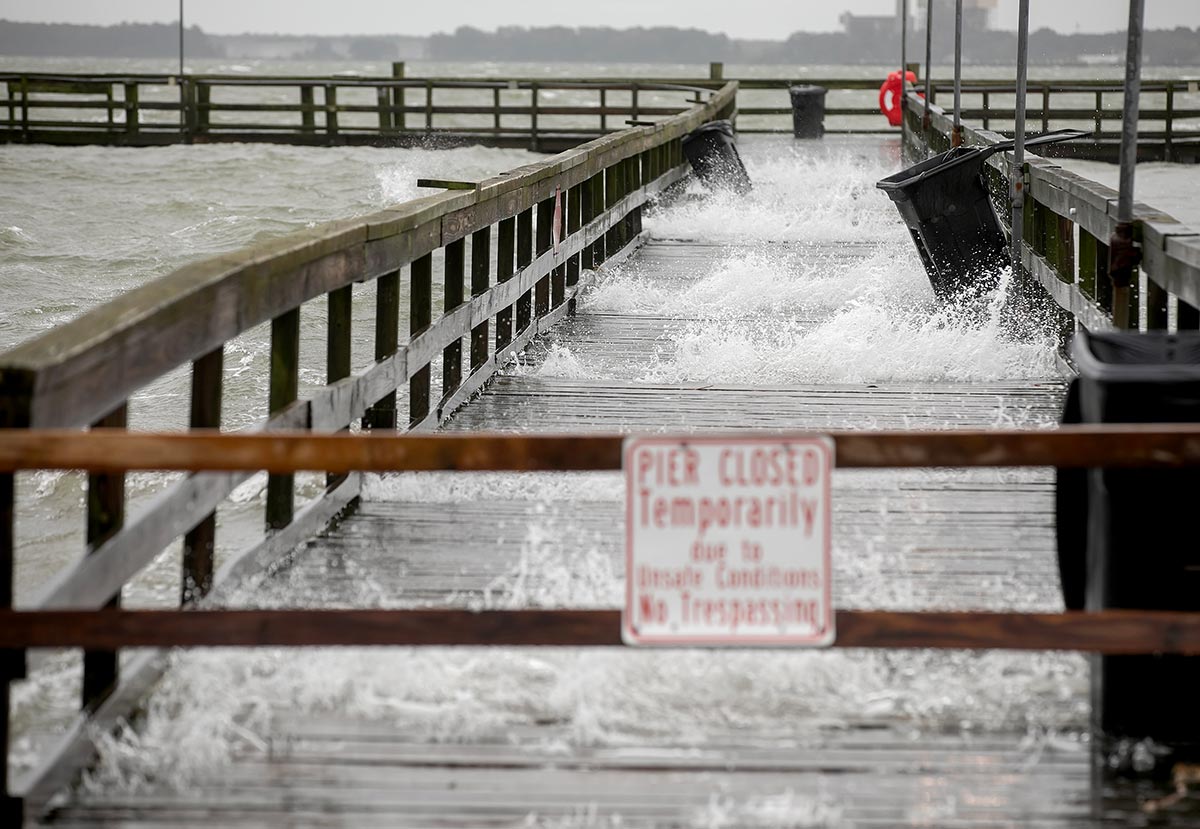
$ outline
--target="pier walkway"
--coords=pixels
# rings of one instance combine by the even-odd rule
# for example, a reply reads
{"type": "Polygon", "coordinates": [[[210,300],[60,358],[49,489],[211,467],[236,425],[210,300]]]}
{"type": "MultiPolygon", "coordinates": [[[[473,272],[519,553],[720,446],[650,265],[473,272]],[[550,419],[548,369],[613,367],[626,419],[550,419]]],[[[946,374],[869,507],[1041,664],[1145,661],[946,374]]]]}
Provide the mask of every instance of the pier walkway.
{"type": "MultiPolygon", "coordinates": [[[[1142,434],[1121,446],[1033,449],[1010,467],[998,442],[978,469],[843,469],[841,450],[834,491],[834,601],[840,612],[1009,611],[1036,616],[1037,652],[1012,628],[960,613],[935,636],[910,629],[851,635],[826,652],[509,648],[175,652],[168,668],[118,667],[110,650],[89,650],[83,681],[87,708],[56,757],[15,788],[39,822],[65,827],[242,826],[1087,826],[1143,823],[1164,786],[1098,780],[1087,740],[1087,659],[1071,650],[1194,651],[1194,624],[1145,617],[1146,627],[1126,630],[1104,612],[1078,623],[1062,611],[1055,557],[1053,464],[1091,465],[1104,452],[1130,451],[1134,463],[1167,463],[1142,434]],[[125,744],[102,734],[138,708],[146,736],[125,744]],[[82,786],[66,789],[96,745],[103,757],[82,786]],[[1090,626],[1083,639],[1054,624],[1090,626]]],[[[1003,380],[803,381],[692,381],[670,370],[705,317],[679,303],[745,247],[654,228],[654,200],[686,178],[681,136],[735,108],[732,84],[686,112],[449,195],[184,270],[7,355],[0,386],[9,396],[0,425],[28,427],[124,426],[126,401],[149,380],[193,360],[192,426],[220,426],[221,347],[235,335],[271,320],[270,430],[393,429],[405,420],[418,432],[600,435],[756,430],[952,430],[1012,427],[1048,432],[1060,413],[1065,383],[1054,371],[1003,380]],[[298,400],[300,304],[328,296],[328,386],[298,400]],[[350,285],[377,281],[375,363],[354,375],[349,366],[350,285]],[[654,285],[663,298],[655,309],[602,301],[608,285],[654,285]],[[401,268],[408,268],[409,340],[398,339],[401,268]],[[440,250],[444,314],[433,318],[433,252],[440,250]]],[[[141,466],[89,461],[89,555],[52,584],[34,613],[8,613],[23,649],[68,642],[98,649],[187,642],[189,618],[214,621],[228,608],[397,610],[427,609],[616,608],[621,600],[624,490],[612,467],[580,454],[565,461],[470,467],[501,471],[338,474],[344,467],[275,464],[141,466]],[[164,638],[109,603],[131,577],[183,533],[183,604],[214,588],[199,608],[164,616],[164,638]],[[213,565],[214,509],[254,469],[271,469],[264,499],[268,539],[218,572],[213,565]],[[115,468],[195,469],[127,524],[115,468]],[[299,505],[291,469],[333,472],[321,496],[299,505]],[[37,629],[39,613],[105,607],[81,622],[37,629]],[[106,640],[103,614],[132,622],[106,640]]],[[[829,230],[779,243],[772,255],[797,266],[916,255],[829,230]]],[[[1067,208],[1034,179],[1042,235],[1028,234],[1030,271],[1048,287],[1068,261],[1049,211],[1067,208]]],[[[721,317],[722,330],[822,327],[838,306],[770,307],[721,317]]],[[[597,644],[608,616],[571,629],[513,633],[507,641],[597,644]]],[[[322,632],[263,626],[254,644],[315,644],[322,632]]],[[[1186,320],[1200,294],[1178,265],[1169,286],[1186,320]]],[[[1167,806],[1172,826],[1200,825],[1194,799],[1167,806]]],[[[346,644],[382,643],[389,632],[347,625],[346,644]]],[[[801,164],[838,148],[830,139],[795,152],[801,164]]],[[[1084,308],[1074,275],[1058,306],[1084,308]]],[[[416,629],[409,644],[441,644],[436,631],[416,629]]],[[[1186,261],[1167,244],[1147,264],[1186,261]]],[[[10,528],[13,477],[0,498],[10,528]]],[[[1112,307],[1087,309],[1093,323],[1112,307]]]]}

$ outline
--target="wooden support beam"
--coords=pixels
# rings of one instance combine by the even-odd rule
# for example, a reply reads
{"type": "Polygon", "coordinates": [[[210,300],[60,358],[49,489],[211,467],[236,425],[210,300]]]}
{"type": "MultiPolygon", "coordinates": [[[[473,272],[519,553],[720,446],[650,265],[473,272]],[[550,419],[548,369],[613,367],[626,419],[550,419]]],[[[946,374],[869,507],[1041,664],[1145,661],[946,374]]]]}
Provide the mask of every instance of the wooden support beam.
{"type": "MultiPolygon", "coordinates": [[[[516,217],[510,217],[500,221],[497,228],[497,263],[496,267],[497,285],[502,285],[511,279],[514,273],[514,258],[516,246],[516,217]]],[[[509,306],[498,311],[496,315],[496,351],[501,354],[514,337],[513,322],[513,306],[509,306]]]]}
{"type": "MultiPolygon", "coordinates": [[[[464,303],[465,257],[466,246],[465,239],[459,239],[446,245],[444,249],[444,272],[443,309],[446,314],[453,311],[464,303]]],[[[442,401],[449,399],[458,388],[462,381],[462,338],[457,338],[443,349],[442,374],[442,401]]]]}
{"type": "MultiPolygon", "coordinates": [[[[86,541],[89,554],[120,530],[124,523],[125,511],[125,473],[120,471],[107,472],[94,472],[88,475],[87,494],[86,541]]],[[[116,685],[119,677],[119,655],[115,649],[84,650],[81,706],[85,710],[92,710],[105,699],[116,685]]],[[[96,428],[124,430],[127,425],[127,404],[123,404],[95,423],[96,428]]],[[[120,607],[120,592],[110,599],[101,612],[110,612],[120,607]]]]}
{"type": "MultiPolygon", "coordinates": [[[[399,331],[400,275],[399,271],[393,271],[378,278],[377,283],[374,353],[376,364],[389,359],[398,352],[399,331]]],[[[363,426],[368,429],[378,429],[395,430],[397,423],[397,392],[392,391],[370,406],[363,418],[363,426]]]]}
{"type": "MultiPolygon", "coordinates": [[[[420,334],[430,326],[432,319],[432,254],[427,254],[412,263],[411,270],[410,297],[410,337],[420,334]]],[[[430,412],[431,392],[431,365],[425,364],[412,373],[409,383],[409,426],[411,427],[424,421],[430,412]]]]}
{"type": "MultiPolygon", "coordinates": [[[[297,308],[283,314],[272,321],[269,391],[269,415],[274,416],[296,401],[298,395],[300,332],[300,312],[297,308]]],[[[281,529],[291,522],[294,511],[294,475],[290,473],[270,475],[268,479],[266,507],[266,526],[269,531],[281,529]]]]}
{"type": "MultiPolygon", "coordinates": [[[[101,473],[131,470],[258,471],[285,473],[300,471],[482,471],[621,470],[622,435],[547,435],[445,434],[414,436],[319,434],[307,432],[274,432],[263,434],[167,433],[131,433],[120,430],[0,430],[0,473],[38,469],[86,469],[101,473]]],[[[1064,426],[1050,430],[985,430],[846,432],[825,432],[835,443],[837,468],[998,467],[1040,466],[1177,468],[1200,465],[1200,424],[1110,424],[1064,426]]],[[[812,432],[755,432],[781,440],[812,436],[812,432]]],[[[695,440],[695,436],[680,435],[679,441],[695,440]]]]}
{"type": "MultiPolygon", "coordinates": [[[[489,287],[491,227],[479,230],[472,234],[471,259],[471,297],[478,297],[486,293],[489,287]]],[[[473,374],[487,362],[489,354],[489,322],[485,319],[471,330],[470,353],[470,369],[473,374]]]]}
{"type": "MultiPolygon", "coordinates": [[[[533,259],[534,232],[533,207],[519,213],[517,217],[516,260],[516,266],[518,270],[527,266],[533,259]]],[[[525,291],[518,300],[516,305],[515,335],[525,331],[531,323],[533,302],[531,291],[525,291]]]]}
{"type": "MultiPolygon", "coordinates": [[[[206,595],[211,588],[214,571],[216,516],[215,510],[185,535],[182,553],[180,603],[187,604],[206,595]]],[[[194,429],[219,429],[221,421],[221,408],[223,393],[223,346],[195,361],[192,368],[190,427],[194,429]]]]}
{"type": "MultiPolygon", "coordinates": [[[[555,200],[553,196],[538,202],[537,207],[535,256],[541,256],[551,250],[553,225],[555,206],[555,200]]],[[[538,281],[535,290],[534,313],[537,318],[541,318],[549,311],[551,296],[551,275],[547,274],[538,281]]]]}
{"type": "MultiPolygon", "coordinates": [[[[369,610],[287,609],[255,610],[35,611],[0,610],[0,647],[93,648],[142,647],[455,646],[544,646],[609,647],[622,645],[620,610],[369,610]]],[[[1200,655],[1200,613],[1124,610],[1058,613],[837,610],[835,648],[997,649],[1019,651],[1076,651],[1111,654],[1162,653],[1200,655]]]]}

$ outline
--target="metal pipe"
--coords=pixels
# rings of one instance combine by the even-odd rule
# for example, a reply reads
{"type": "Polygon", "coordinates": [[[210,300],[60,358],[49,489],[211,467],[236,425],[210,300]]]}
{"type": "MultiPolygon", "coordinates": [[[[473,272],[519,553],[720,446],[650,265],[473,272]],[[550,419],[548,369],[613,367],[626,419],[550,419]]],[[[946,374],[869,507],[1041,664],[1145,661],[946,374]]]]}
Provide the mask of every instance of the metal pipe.
{"type": "Polygon", "coordinates": [[[1119,193],[1117,209],[1117,223],[1109,242],[1109,273],[1113,286],[1113,301],[1112,314],[1114,326],[1119,329],[1129,328],[1130,294],[1134,270],[1140,262],[1140,251],[1134,242],[1132,225],[1137,143],[1143,22],[1144,18],[1144,0],[1130,0],[1123,112],[1122,137],[1120,151],[1119,193]]]}
{"type": "Polygon", "coordinates": [[[901,109],[901,154],[904,154],[906,122],[904,117],[907,86],[907,34],[908,0],[899,0],[901,41],[900,92],[899,105],[901,109]]]}
{"type": "Polygon", "coordinates": [[[926,20],[925,81],[925,98],[922,124],[923,130],[928,131],[930,124],[930,102],[932,94],[932,76],[931,67],[932,45],[932,25],[934,0],[926,0],[926,7],[927,11],[926,20]]]}
{"type": "Polygon", "coordinates": [[[1017,63],[1016,116],[1012,170],[1010,174],[1012,265],[1015,275],[1021,265],[1021,248],[1023,240],[1024,200],[1024,186],[1023,175],[1026,109],[1027,71],[1029,14],[1029,0],[1020,0],[1019,7],[1017,63]]]}
{"type": "Polygon", "coordinates": [[[962,37],[963,21],[963,0],[956,0],[955,27],[954,72],[954,116],[951,142],[952,148],[962,145],[962,133],[960,112],[961,108],[962,37]]]}
{"type": "Polygon", "coordinates": [[[185,30],[184,25],[184,0],[180,0],[179,5],[179,74],[181,82],[184,74],[184,34],[185,30]]]}

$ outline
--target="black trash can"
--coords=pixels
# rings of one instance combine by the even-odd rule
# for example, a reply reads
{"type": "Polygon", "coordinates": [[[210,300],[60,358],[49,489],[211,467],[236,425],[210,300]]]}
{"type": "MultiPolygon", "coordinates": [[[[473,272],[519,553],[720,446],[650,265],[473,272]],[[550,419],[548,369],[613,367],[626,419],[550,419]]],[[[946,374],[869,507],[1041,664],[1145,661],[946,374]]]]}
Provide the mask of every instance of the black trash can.
{"type": "Polygon", "coordinates": [[[684,153],[697,175],[707,184],[714,187],[730,189],[743,194],[751,190],[751,182],[736,147],[732,125],[729,120],[719,120],[704,124],[685,137],[682,142],[684,153]]]}
{"type": "MultiPolygon", "coordinates": [[[[1200,499],[1200,468],[1059,470],[1057,493],[1058,556],[1065,602],[1069,609],[1200,610],[1200,547],[1187,524],[1200,499]]],[[[1073,341],[1072,352],[1079,374],[1069,390],[1064,423],[1200,423],[1200,332],[1139,332],[1082,333],[1073,341]]],[[[1096,746],[1106,752],[1107,767],[1118,767],[1129,758],[1117,756],[1115,748],[1148,738],[1167,749],[1159,766],[1200,757],[1200,657],[1152,656],[1096,656],[1092,668],[1092,723],[1096,746]]]]}
{"type": "MultiPolygon", "coordinates": [[[[991,291],[997,284],[1000,270],[1009,262],[1007,235],[997,216],[982,176],[983,164],[992,154],[1013,148],[1014,142],[1010,140],[985,147],[958,147],[933,157],[877,182],[877,187],[887,193],[896,205],[912,236],[938,300],[949,302],[972,298],[991,291]]],[[[1026,140],[1027,148],[1080,137],[1089,134],[1079,130],[1057,130],[1026,140]]]]}
{"type": "Polygon", "coordinates": [[[799,138],[821,138],[824,134],[825,99],[827,91],[824,87],[809,85],[790,86],[789,91],[792,106],[794,137],[799,138]]]}

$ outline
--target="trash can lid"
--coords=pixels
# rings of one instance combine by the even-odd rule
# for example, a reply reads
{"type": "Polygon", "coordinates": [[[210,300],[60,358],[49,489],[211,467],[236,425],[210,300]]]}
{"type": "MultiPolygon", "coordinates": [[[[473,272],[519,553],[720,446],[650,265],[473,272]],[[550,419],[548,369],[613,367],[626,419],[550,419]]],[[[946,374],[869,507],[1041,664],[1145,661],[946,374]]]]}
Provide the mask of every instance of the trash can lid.
{"type": "Polygon", "coordinates": [[[1157,331],[1149,332],[1124,331],[1112,332],[1088,332],[1082,329],[1073,340],[1071,352],[1081,378],[1106,381],[1139,382],[1181,381],[1200,382],[1200,330],[1171,333],[1157,331]]]}
{"type": "Polygon", "coordinates": [[[732,139],[734,137],[734,133],[731,121],[726,119],[716,120],[702,124],[683,138],[683,142],[686,143],[704,134],[715,132],[721,133],[732,139]]]}

